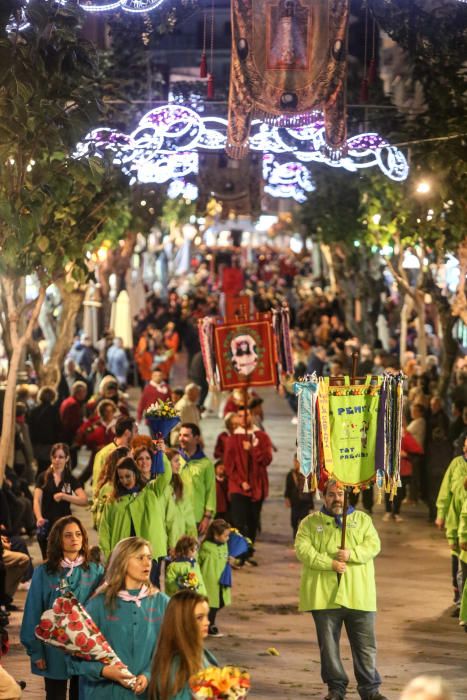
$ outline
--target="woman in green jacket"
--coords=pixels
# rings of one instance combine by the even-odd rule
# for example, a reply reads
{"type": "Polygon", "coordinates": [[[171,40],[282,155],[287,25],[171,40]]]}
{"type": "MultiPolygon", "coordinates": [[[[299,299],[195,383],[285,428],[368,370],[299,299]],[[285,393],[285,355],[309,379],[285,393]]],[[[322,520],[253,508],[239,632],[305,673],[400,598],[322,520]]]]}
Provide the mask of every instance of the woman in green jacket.
{"type": "Polygon", "coordinates": [[[96,530],[99,530],[100,523],[105,505],[113,491],[113,482],[116,466],[119,460],[129,455],[130,449],[125,446],[121,446],[112,451],[106,458],[94,489],[93,490],[97,495],[93,500],[92,509],[94,526],[96,530]]]}
{"type": "Polygon", "coordinates": [[[209,619],[210,624],[209,631],[209,636],[221,636],[215,623],[217,612],[223,607],[231,604],[231,587],[222,584],[221,579],[229,560],[228,547],[227,543],[231,532],[230,526],[225,520],[217,519],[210,524],[207,533],[206,538],[201,545],[199,555],[200,566],[206,588],[210,606],[209,619]]]}
{"type": "Polygon", "coordinates": [[[209,603],[207,598],[191,590],[183,590],[175,594],[171,599],[165,613],[152,666],[148,696],[150,700],[193,700],[189,685],[189,678],[204,668],[218,665],[216,659],[204,648],[203,643],[208,634],[209,624],[209,603]]]}
{"type": "Polygon", "coordinates": [[[179,452],[173,449],[169,449],[166,453],[171,465],[172,471],[172,476],[170,485],[170,489],[174,505],[176,511],[175,520],[176,542],[182,535],[198,536],[192,500],[187,484],[183,482],[179,474],[182,458],[179,452]]]}
{"type": "MultiPolygon", "coordinates": [[[[104,508],[99,529],[99,543],[106,560],[120,540],[134,535],[142,537],[150,542],[155,562],[167,555],[168,545],[167,537],[168,517],[166,506],[165,491],[171,479],[171,469],[169,461],[164,455],[164,472],[145,484],[134,460],[128,456],[117,462],[113,483],[113,491],[104,508]]],[[[153,564],[152,582],[157,578],[156,570],[157,565],[153,564]]]]}

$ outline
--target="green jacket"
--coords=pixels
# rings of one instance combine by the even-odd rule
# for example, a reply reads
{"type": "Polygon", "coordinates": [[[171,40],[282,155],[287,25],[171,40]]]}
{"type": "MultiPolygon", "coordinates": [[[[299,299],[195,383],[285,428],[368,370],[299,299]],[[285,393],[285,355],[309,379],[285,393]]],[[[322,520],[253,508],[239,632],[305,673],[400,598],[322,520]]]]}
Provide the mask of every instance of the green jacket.
{"type": "Polygon", "coordinates": [[[453,459],[447,468],[440,488],[436,504],[437,508],[437,517],[445,521],[446,536],[450,544],[454,544],[458,540],[457,532],[462,505],[464,498],[464,481],[467,477],[467,461],[462,455],[453,459]]]}
{"type": "Polygon", "coordinates": [[[216,512],[216,487],[215,472],[213,464],[204,454],[201,450],[197,451],[191,460],[183,452],[181,457],[185,460],[180,469],[180,475],[187,490],[187,494],[191,496],[196,523],[201,521],[206,511],[209,511],[213,516],[216,512]]]}
{"type": "Polygon", "coordinates": [[[190,560],[179,561],[175,560],[167,565],[165,579],[165,591],[167,595],[172,596],[182,588],[178,585],[178,580],[180,576],[183,576],[191,572],[195,573],[199,581],[199,586],[196,592],[207,597],[207,593],[199,563],[195,560],[189,561],[190,560]]]}
{"type": "Polygon", "coordinates": [[[206,588],[210,607],[215,608],[220,608],[220,591],[222,591],[223,602],[225,606],[231,604],[231,587],[221,586],[219,582],[228,559],[228,548],[227,544],[217,544],[213,542],[205,540],[201,545],[199,552],[199,562],[203,578],[206,588]]]}
{"type": "Polygon", "coordinates": [[[125,495],[115,501],[107,502],[104,507],[99,530],[99,544],[106,559],[119,541],[124,538],[131,536],[132,526],[136,535],[145,538],[150,542],[154,559],[167,555],[168,534],[166,529],[170,527],[170,522],[166,525],[168,501],[166,493],[166,488],[170,482],[172,473],[170,463],[164,455],[164,472],[151,481],[137,494],[125,495]]]}
{"type": "Polygon", "coordinates": [[[93,500],[97,499],[98,496],[97,485],[101,471],[107,458],[117,447],[117,446],[113,441],[99,450],[96,454],[93,461],[92,490],[93,500]]]}
{"type": "Polygon", "coordinates": [[[376,597],[375,576],[373,560],[380,551],[380,539],[370,517],[361,511],[354,511],[347,515],[346,547],[350,552],[350,558],[347,564],[347,569],[338,582],[337,574],[332,568],[332,562],[340,546],[342,531],[336,524],[334,518],[321,512],[312,513],[301,521],[295,541],[296,556],[303,565],[300,588],[299,610],[304,611],[331,609],[345,607],[356,610],[376,611],[376,597]]]}
{"type": "MultiPolygon", "coordinates": [[[[461,510],[459,521],[458,534],[458,538],[459,544],[467,545],[467,490],[464,489],[464,499],[461,510]]],[[[463,562],[467,564],[467,551],[461,548],[460,547],[459,555],[459,559],[463,562]]]]}
{"type": "Polygon", "coordinates": [[[174,544],[184,535],[188,535],[197,538],[198,534],[193,507],[192,500],[189,493],[188,494],[184,483],[184,492],[182,497],[177,501],[171,486],[169,486],[173,502],[173,506],[175,510],[174,527],[174,544]]]}
{"type": "Polygon", "coordinates": [[[113,490],[113,485],[111,482],[107,482],[98,490],[97,497],[93,497],[93,503],[91,509],[93,516],[93,520],[96,530],[99,530],[99,528],[104,508],[113,490]]]}

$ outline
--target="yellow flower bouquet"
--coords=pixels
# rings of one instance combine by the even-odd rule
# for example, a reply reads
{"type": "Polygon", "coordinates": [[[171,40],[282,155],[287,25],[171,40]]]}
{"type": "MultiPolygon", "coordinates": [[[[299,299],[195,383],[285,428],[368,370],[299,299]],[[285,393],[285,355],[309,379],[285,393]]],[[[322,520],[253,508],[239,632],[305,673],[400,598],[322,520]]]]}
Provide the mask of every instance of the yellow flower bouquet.
{"type": "Polygon", "coordinates": [[[214,700],[235,700],[247,697],[250,687],[250,676],[248,672],[237,667],[231,666],[223,667],[209,667],[199,672],[190,678],[190,687],[194,700],[203,700],[210,698],[214,700]]]}

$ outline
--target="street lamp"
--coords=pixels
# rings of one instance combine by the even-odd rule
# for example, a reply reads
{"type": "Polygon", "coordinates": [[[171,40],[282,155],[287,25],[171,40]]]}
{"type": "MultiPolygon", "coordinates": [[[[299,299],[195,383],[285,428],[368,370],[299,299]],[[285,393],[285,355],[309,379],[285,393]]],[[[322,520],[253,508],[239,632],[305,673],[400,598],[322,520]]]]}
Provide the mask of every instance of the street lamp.
{"type": "Polygon", "coordinates": [[[419,194],[426,194],[431,191],[431,186],[429,182],[425,180],[422,180],[417,184],[416,191],[419,194]]]}

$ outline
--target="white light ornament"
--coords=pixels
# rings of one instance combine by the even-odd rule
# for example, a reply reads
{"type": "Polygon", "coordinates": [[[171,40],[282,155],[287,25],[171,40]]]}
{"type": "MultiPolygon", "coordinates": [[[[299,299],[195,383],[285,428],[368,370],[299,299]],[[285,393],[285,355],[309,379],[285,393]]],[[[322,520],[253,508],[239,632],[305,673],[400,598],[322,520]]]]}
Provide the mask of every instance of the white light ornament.
{"type": "Polygon", "coordinates": [[[315,188],[309,170],[302,164],[295,161],[291,161],[280,163],[275,159],[273,154],[265,153],[263,156],[263,167],[264,191],[271,196],[278,198],[292,198],[299,203],[306,201],[307,193],[312,192],[315,188]]]}
{"type": "Polygon", "coordinates": [[[188,182],[184,179],[175,179],[170,182],[167,191],[167,195],[169,199],[174,199],[181,197],[186,200],[191,201],[195,201],[198,197],[198,193],[199,191],[197,186],[190,182],[188,182]]]}
{"type": "MultiPolygon", "coordinates": [[[[198,173],[198,151],[220,151],[225,148],[227,123],[225,118],[213,116],[201,116],[191,108],[177,104],[167,104],[153,109],[144,115],[135,130],[129,135],[121,134],[115,130],[102,128],[92,131],[77,148],[77,155],[98,155],[109,148],[115,154],[114,160],[130,177],[132,182],[150,182],[151,177],[159,184],[165,176],[179,178],[198,173]]],[[[315,121],[309,125],[295,128],[275,127],[257,120],[253,121],[250,138],[251,150],[277,154],[289,154],[302,163],[321,162],[333,167],[342,167],[352,172],[377,165],[388,178],[399,182],[407,178],[409,167],[404,154],[377,134],[372,133],[356,135],[347,140],[347,155],[338,161],[331,161],[326,156],[323,118],[317,113],[315,121]]]]}

